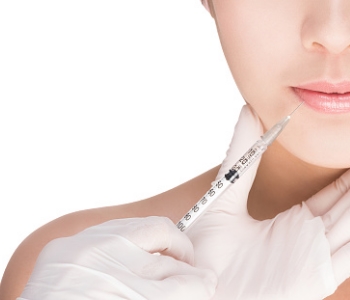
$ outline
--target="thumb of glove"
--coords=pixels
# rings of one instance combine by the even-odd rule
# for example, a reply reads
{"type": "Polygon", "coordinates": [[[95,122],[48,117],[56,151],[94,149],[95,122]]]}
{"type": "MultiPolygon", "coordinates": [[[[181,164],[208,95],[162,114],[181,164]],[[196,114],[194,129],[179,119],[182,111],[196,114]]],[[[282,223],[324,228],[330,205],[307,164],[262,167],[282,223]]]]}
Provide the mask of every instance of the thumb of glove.
{"type": "MultiPolygon", "coordinates": [[[[223,162],[216,178],[215,181],[220,180],[249,149],[260,138],[263,133],[262,125],[256,113],[251,108],[249,105],[244,105],[242,109],[237,123],[234,132],[229,148],[226,153],[226,157],[223,162]]],[[[217,211],[224,212],[231,214],[247,212],[247,201],[250,190],[255,178],[260,161],[259,158],[245,173],[243,177],[238,180],[225,191],[224,194],[207,210],[213,212],[217,211]]]]}

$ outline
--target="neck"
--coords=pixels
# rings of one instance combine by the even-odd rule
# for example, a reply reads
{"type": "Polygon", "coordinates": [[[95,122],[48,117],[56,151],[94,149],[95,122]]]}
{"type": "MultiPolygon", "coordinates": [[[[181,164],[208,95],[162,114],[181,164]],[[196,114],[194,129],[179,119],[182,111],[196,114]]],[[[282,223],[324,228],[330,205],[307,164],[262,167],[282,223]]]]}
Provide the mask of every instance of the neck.
{"type": "Polygon", "coordinates": [[[255,180],[249,195],[248,204],[248,212],[254,219],[261,220],[273,218],[279,213],[284,211],[306,200],[332,182],[347,170],[345,169],[335,169],[325,168],[309,164],[300,160],[287,151],[286,151],[276,140],[263,155],[257,173],[255,180]]]}

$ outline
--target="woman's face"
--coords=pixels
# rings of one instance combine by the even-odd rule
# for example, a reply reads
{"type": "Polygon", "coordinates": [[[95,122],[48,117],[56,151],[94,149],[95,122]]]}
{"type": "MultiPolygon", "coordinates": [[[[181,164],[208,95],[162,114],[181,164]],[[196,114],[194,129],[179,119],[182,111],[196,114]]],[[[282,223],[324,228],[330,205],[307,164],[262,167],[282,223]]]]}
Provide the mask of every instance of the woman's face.
{"type": "Polygon", "coordinates": [[[332,168],[350,168],[350,162],[350,0],[343,0],[213,0],[211,4],[214,8],[218,30],[223,50],[236,83],[245,100],[253,107],[260,117],[265,129],[268,129],[283,117],[287,115],[304,99],[304,104],[293,116],[289,124],[278,139],[279,143],[292,154],[304,161],[315,165],[332,168]]]}

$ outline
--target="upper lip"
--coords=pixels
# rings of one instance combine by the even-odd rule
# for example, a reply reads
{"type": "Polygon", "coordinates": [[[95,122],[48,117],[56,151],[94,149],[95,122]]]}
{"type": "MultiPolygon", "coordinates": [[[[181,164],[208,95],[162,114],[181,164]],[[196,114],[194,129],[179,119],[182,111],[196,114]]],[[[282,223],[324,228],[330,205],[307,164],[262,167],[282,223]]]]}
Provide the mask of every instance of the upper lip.
{"type": "Polygon", "coordinates": [[[350,81],[344,81],[337,83],[333,83],[326,81],[316,81],[318,82],[313,82],[297,86],[296,88],[308,90],[318,92],[330,94],[341,94],[350,93],[350,81]]]}

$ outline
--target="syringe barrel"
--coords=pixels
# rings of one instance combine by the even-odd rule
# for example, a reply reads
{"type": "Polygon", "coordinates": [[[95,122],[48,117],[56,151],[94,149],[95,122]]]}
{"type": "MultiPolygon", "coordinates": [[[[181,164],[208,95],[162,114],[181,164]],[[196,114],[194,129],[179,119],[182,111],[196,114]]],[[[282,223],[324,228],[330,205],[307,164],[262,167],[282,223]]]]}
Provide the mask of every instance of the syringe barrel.
{"type": "Polygon", "coordinates": [[[260,158],[267,148],[266,143],[262,140],[258,140],[236,163],[228,172],[225,176],[216,182],[212,187],[192,208],[177,224],[177,228],[184,231],[189,228],[206,209],[233,183],[242,176],[245,171],[248,170],[251,165],[260,158]]]}
{"type": "MultiPolygon", "coordinates": [[[[291,117],[289,115],[279,122],[268,131],[251,147],[249,149],[223,177],[215,183],[212,187],[192,208],[177,224],[178,230],[184,231],[196,221],[199,217],[208,207],[212,203],[233,183],[245,173],[253,163],[257,161],[271,143],[277,138],[289,121],[291,117]]],[[[300,107],[301,103],[298,107],[300,107]]]]}
{"type": "Polygon", "coordinates": [[[181,231],[184,231],[190,227],[208,207],[227,189],[231,184],[231,182],[227,180],[224,177],[219,180],[215,182],[211,188],[188,212],[177,224],[177,228],[181,231]]]}
{"type": "Polygon", "coordinates": [[[276,124],[261,137],[261,139],[265,142],[267,146],[271,145],[272,143],[279,135],[283,130],[288,123],[290,119],[290,116],[284,117],[281,121],[276,124]]]}
{"type": "Polygon", "coordinates": [[[245,171],[249,169],[249,168],[266,150],[268,145],[262,140],[258,140],[247,152],[243,155],[229,171],[225,176],[227,180],[231,181],[231,183],[234,183],[238,178],[242,176],[245,171]]]}

